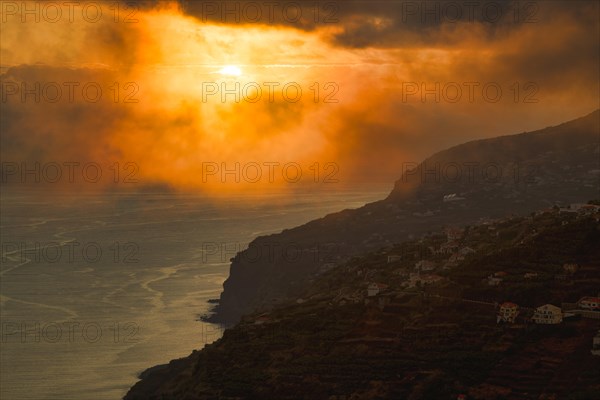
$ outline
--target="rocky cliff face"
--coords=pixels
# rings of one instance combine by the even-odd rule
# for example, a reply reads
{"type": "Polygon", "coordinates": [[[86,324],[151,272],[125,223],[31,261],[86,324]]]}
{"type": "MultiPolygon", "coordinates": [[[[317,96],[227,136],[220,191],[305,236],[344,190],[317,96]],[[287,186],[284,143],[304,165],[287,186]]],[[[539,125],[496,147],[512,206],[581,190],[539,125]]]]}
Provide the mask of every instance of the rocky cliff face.
{"type": "Polygon", "coordinates": [[[146,371],[124,399],[176,399],[452,399],[463,393],[470,399],[600,399],[600,357],[591,354],[593,338],[598,329],[597,316],[568,306],[582,297],[595,294],[600,284],[600,211],[588,205],[575,212],[553,208],[527,216],[497,219],[463,229],[458,240],[462,249],[471,249],[464,259],[452,264],[450,255],[431,252],[447,240],[445,232],[439,231],[424,238],[395,244],[389,251],[370,252],[334,268],[316,278],[302,295],[303,302],[289,301],[266,314],[247,315],[234,327],[226,330],[222,338],[189,356],[146,371]],[[536,324],[532,319],[537,308],[545,303],[564,307],[572,314],[556,325],[536,324]],[[438,266],[420,278],[436,276],[435,281],[411,284],[416,262],[424,258],[438,266]],[[507,301],[518,303],[519,313],[512,323],[498,323],[499,304],[507,301]],[[486,283],[490,275],[502,276],[502,283],[497,286],[486,283]],[[375,282],[379,283],[380,293],[370,293],[367,289],[375,282]],[[390,263],[389,254],[403,255],[390,263]]]}
{"type": "Polygon", "coordinates": [[[599,197],[600,177],[600,111],[596,111],[588,116],[539,131],[470,142],[436,154],[417,165],[408,165],[389,196],[384,200],[366,205],[359,209],[342,211],[274,235],[260,237],[253,241],[248,250],[239,253],[232,260],[231,269],[218,305],[209,320],[232,325],[244,314],[259,310],[267,310],[283,300],[298,296],[314,278],[330,267],[355,255],[437,229],[444,225],[462,225],[474,223],[482,218],[505,216],[510,213],[526,213],[555,204],[566,204],[599,197]]]}

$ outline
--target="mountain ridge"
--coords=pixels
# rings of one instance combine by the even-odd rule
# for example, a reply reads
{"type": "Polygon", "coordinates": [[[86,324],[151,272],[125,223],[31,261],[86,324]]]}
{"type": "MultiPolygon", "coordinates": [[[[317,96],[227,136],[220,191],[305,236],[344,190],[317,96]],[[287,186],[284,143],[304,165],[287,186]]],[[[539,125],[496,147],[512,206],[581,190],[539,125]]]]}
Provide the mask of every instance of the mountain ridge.
{"type": "Polygon", "coordinates": [[[296,295],[329,264],[340,263],[354,255],[422,234],[440,225],[462,225],[475,222],[482,218],[504,216],[506,212],[525,213],[558,203],[569,203],[599,197],[600,175],[594,175],[594,171],[600,171],[600,109],[586,116],[541,130],[472,141],[435,153],[416,166],[416,173],[405,171],[386,198],[353,210],[342,210],[280,233],[256,238],[249,247],[232,258],[231,268],[218,304],[207,320],[228,325],[236,323],[242,315],[261,309],[267,310],[282,300],[296,295]],[[428,182],[428,175],[419,173],[427,162],[450,165],[481,162],[494,163],[505,172],[497,179],[488,175],[475,181],[465,174],[459,180],[445,179],[441,167],[428,182]],[[445,202],[443,196],[454,195],[458,200],[445,202]]]}

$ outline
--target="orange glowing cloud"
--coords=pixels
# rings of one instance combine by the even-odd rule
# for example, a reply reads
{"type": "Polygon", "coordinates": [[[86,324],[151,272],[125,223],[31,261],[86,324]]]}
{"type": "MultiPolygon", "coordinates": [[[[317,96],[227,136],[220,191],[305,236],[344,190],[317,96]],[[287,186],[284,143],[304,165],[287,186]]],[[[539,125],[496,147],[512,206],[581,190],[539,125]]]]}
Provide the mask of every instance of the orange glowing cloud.
{"type": "MultiPolygon", "coordinates": [[[[431,152],[473,138],[537,128],[585,114],[596,107],[598,82],[593,80],[594,61],[581,54],[583,67],[553,59],[569,52],[576,42],[583,51],[589,31],[572,16],[561,15],[559,29],[550,19],[535,25],[517,26],[490,39],[483,24],[461,25],[437,31],[437,41],[419,46],[343,47],[333,39],[342,32],[359,29],[355,18],[349,26],[324,25],[306,31],[293,26],[269,24],[242,25],[206,22],[185,13],[176,2],[158,2],[156,6],[137,10],[134,23],[116,22],[110,11],[94,24],[83,19],[31,25],[13,17],[3,24],[2,56],[3,62],[3,160],[69,160],[135,163],[140,184],[163,184],[173,188],[217,194],[269,188],[291,188],[290,183],[322,184],[325,176],[332,176],[340,185],[371,180],[390,182],[397,178],[403,162],[416,162],[431,152]],[[48,102],[22,101],[20,83],[61,84],[77,80],[75,101],[48,102]],[[91,81],[104,90],[101,101],[90,102],[78,92],[91,81]],[[492,83],[504,91],[498,101],[490,101],[481,90],[492,83]],[[534,59],[542,59],[565,66],[559,73],[550,66],[536,66],[534,59]],[[524,104],[526,95],[539,101],[524,104]],[[295,182],[299,165],[303,176],[295,182]]],[[[379,31],[386,32],[395,26],[383,18],[379,31]]]]}

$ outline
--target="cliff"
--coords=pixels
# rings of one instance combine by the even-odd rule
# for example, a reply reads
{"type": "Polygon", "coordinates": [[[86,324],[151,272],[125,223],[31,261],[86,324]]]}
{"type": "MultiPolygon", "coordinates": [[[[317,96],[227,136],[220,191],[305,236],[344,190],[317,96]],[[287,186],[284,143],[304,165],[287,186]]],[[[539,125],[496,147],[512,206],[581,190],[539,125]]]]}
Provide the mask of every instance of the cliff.
{"type": "Polygon", "coordinates": [[[470,226],[450,240],[458,245],[452,255],[438,252],[449,241],[447,232],[435,232],[423,238],[395,244],[388,249],[357,257],[322,274],[301,294],[302,299],[285,302],[268,313],[248,315],[234,327],[226,330],[221,339],[186,358],[173,361],[166,367],[150,370],[130,391],[124,399],[327,399],[331,400],[399,398],[408,399],[457,398],[460,393],[481,400],[561,398],[590,399],[600,397],[600,357],[591,354],[592,339],[598,329],[599,311],[595,320],[574,310],[558,325],[540,325],[532,321],[536,308],[547,303],[567,308],[583,296],[595,295],[600,283],[600,210],[587,207],[580,210],[553,208],[526,216],[497,219],[470,226]],[[508,301],[519,304],[519,313],[513,322],[498,323],[499,304],[508,301]],[[489,285],[489,276],[501,277],[501,283],[489,285]],[[431,271],[423,271],[422,260],[428,260],[431,271]],[[377,283],[378,293],[369,293],[372,284],[377,283]],[[464,254],[463,259],[454,259],[454,254],[464,254]]]}
{"type": "Polygon", "coordinates": [[[418,165],[408,164],[387,199],[352,210],[345,210],[280,233],[256,238],[246,251],[237,254],[232,260],[229,278],[225,281],[219,304],[207,320],[228,325],[236,323],[242,315],[259,310],[268,310],[287,299],[297,297],[323,271],[356,255],[435,230],[446,225],[465,225],[475,223],[482,218],[505,216],[510,213],[525,214],[542,207],[581,201],[599,197],[600,164],[599,160],[600,114],[600,109],[587,116],[553,127],[531,132],[466,143],[435,154],[418,165]]]}

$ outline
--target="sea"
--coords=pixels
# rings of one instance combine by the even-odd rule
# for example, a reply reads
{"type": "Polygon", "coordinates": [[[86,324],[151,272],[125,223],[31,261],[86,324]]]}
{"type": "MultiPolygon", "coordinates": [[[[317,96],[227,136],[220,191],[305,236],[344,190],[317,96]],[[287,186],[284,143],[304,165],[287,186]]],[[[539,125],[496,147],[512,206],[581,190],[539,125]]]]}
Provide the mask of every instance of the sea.
{"type": "Polygon", "coordinates": [[[3,188],[0,194],[0,225],[2,256],[0,267],[0,399],[29,399],[86,400],[121,399],[145,369],[186,355],[221,337],[222,327],[199,320],[213,307],[209,300],[218,298],[229,272],[230,259],[257,236],[279,232],[342,209],[357,208],[369,202],[381,199],[388,193],[380,190],[363,192],[352,190],[299,194],[277,193],[209,198],[200,195],[173,193],[63,193],[3,188]]]}

